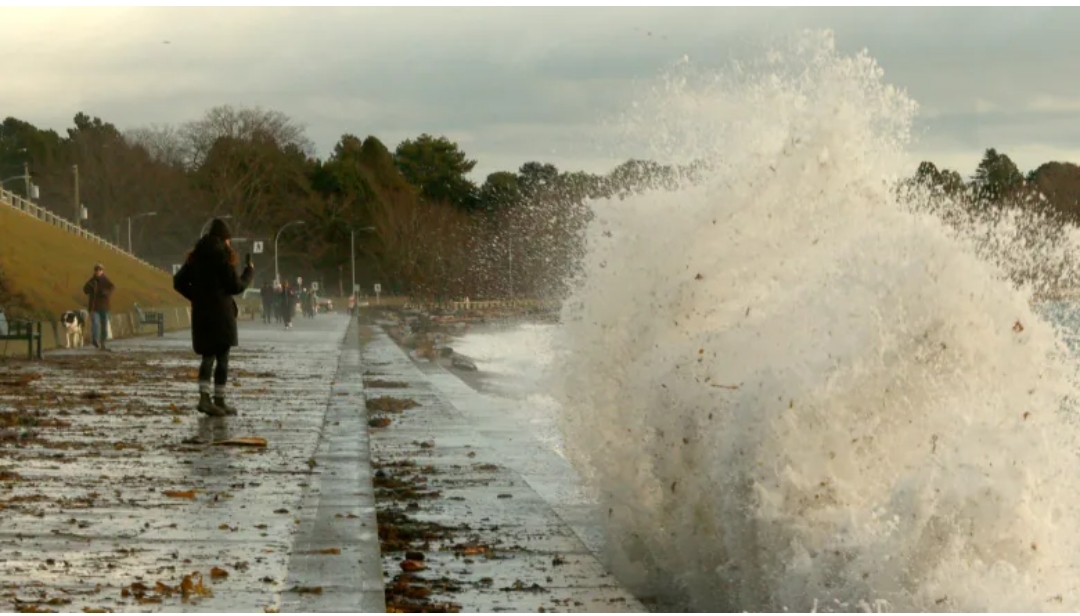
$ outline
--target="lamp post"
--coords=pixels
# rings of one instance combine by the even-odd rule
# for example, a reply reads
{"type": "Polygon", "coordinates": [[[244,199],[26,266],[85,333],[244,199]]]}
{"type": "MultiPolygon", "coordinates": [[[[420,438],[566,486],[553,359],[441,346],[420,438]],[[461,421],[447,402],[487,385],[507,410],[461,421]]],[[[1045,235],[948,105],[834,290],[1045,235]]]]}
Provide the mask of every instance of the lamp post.
{"type": "Polygon", "coordinates": [[[22,180],[25,188],[25,197],[27,201],[29,201],[36,197],[37,187],[32,184],[29,169],[29,164],[24,162],[23,169],[23,174],[9,177],[2,180],[0,180],[0,188],[9,181],[22,180]]]}
{"type": "Polygon", "coordinates": [[[72,168],[74,180],[74,204],[75,214],[74,221],[75,225],[81,228],[83,217],[82,206],[80,198],[79,182],[78,165],[73,163],[72,168]]]}
{"type": "Polygon", "coordinates": [[[132,242],[132,221],[139,218],[144,217],[155,216],[158,212],[147,212],[135,215],[134,217],[128,217],[127,222],[128,248],[128,253],[133,255],[132,242]]]}
{"type": "Polygon", "coordinates": [[[360,229],[350,229],[351,248],[350,251],[351,260],[350,258],[351,269],[352,287],[351,295],[356,294],[356,283],[355,260],[355,231],[371,231],[375,230],[375,227],[365,227],[360,229]]]}
{"type": "Polygon", "coordinates": [[[18,176],[13,176],[0,180],[0,186],[9,182],[17,180],[24,180],[24,175],[16,175],[18,176]]]}
{"type": "Polygon", "coordinates": [[[296,220],[286,224],[279,229],[275,236],[274,247],[275,281],[280,281],[278,262],[278,243],[281,233],[287,228],[293,225],[302,225],[306,223],[301,220],[296,220]]]}

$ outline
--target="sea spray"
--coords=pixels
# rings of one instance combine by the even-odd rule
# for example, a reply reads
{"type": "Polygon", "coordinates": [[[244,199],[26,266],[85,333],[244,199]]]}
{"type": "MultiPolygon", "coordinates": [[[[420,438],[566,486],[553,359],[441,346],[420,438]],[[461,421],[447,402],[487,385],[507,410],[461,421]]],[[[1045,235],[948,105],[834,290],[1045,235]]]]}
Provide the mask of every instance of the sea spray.
{"type": "Polygon", "coordinates": [[[1080,608],[1080,466],[1076,438],[1062,403],[1076,392],[1054,328],[1030,310],[1027,293],[1010,283],[1008,267],[979,255],[967,237],[900,199],[895,180],[909,172],[904,152],[916,107],[904,93],[884,83],[881,70],[868,55],[841,56],[828,33],[808,33],[754,64],[705,81],[684,80],[636,111],[664,132],[654,141],[671,151],[673,130],[688,145],[683,160],[709,159],[706,181],[676,192],[658,192],[595,204],[583,269],[564,308],[553,365],[566,451],[596,492],[606,521],[609,562],[623,582],[672,606],[701,610],[1075,611],[1080,608]]]}

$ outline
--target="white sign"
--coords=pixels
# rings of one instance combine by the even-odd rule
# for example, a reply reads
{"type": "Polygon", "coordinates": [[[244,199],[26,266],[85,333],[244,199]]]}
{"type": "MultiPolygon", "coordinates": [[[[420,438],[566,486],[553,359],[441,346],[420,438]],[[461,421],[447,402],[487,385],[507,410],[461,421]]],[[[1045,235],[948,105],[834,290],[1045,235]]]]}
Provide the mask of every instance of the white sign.
{"type": "Polygon", "coordinates": [[[253,248],[252,252],[255,254],[263,254],[263,241],[253,241],[253,248]]]}
{"type": "Polygon", "coordinates": [[[173,275],[175,275],[179,272],[183,265],[179,264],[173,264],[172,267],[172,271],[173,275]]]}
{"type": "Polygon", "coordinates": [[[319,289],[319,283],[317,282],[313,282],[311,285],[311,290],[314,291],[318,291],[319,289]]]}
{"type": "Polygon", "coordinates": [[[381,292],[381,284],[377,283],[374,286],[374,290],[376,294],[382,293],[381,292]]]}
{"type": "Polygon", "coordinates": [[[359,294],[361,290],[361,285],[359,284],[354,284],[353,287],[353,294],[359,294]]]}

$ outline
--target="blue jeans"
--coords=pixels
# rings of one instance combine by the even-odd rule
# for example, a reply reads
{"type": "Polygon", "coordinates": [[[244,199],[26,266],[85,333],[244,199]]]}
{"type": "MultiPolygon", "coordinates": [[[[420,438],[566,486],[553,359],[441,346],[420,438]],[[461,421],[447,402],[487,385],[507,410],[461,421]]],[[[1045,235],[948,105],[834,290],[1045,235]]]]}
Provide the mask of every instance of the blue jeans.
{"type": "Polygon", "coordinates": [[[100,310],[95,310],[91,315],[92,341],[94,345],[99,345],[104,346],[107,331],[106,326],[108,322],[109,315],[108,311],[100,310]]]}

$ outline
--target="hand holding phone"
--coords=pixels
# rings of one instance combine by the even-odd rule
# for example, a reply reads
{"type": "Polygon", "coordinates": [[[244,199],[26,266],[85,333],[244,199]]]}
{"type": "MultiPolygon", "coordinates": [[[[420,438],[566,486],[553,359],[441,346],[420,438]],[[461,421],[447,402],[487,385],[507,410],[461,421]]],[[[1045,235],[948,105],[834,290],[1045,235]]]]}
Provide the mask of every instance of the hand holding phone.
{"type": "Polygon", "coordinates": [[[245,256],[245,266],[253,268],[253,264],[252,257],[251,253],[247,253],[245,256]]]}

